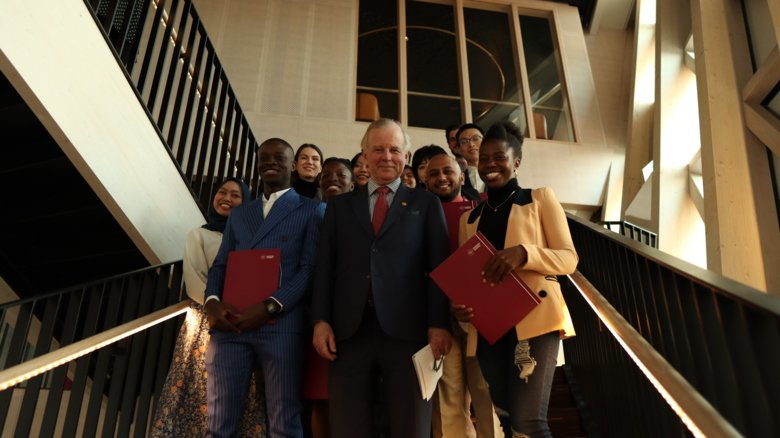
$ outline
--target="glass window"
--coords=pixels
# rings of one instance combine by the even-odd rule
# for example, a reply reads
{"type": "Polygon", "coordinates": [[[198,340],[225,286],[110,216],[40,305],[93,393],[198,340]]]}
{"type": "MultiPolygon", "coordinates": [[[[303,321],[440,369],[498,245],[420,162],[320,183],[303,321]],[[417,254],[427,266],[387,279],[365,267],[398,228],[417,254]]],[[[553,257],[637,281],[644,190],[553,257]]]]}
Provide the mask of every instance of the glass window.
{"type": "Polygon", "coordinates": [[[571,122],[561,71],[559,54],[556,46],[553,42],[550,19],[544,18],[520,15],[520,25],[526,66],[527,70],[533,119],[537,138],[567,141],[574,141],[574,137],[571,122]]]}
{"type": "Polygon", "coordinates": [[[406,0],[406,37],[409,125],[442,129],[447,126],[461,121],[460,93],[458,69],[457,44],[454,21],[453,6],[406,0]]]}
{"type": "MultiPolygon", "coordinates": [[[[356,120],[364,121],[382,117],[394,118],[410,126],[440,129],[455,123],[472,122],[486,128],[499,121],[512,121],[528,136],[530,121],[537,138],[575,141],[565,83],[552,18],[520,15],[519,24],[525,54],[522,58],[515,29],[519,20],[512,13],[518,9],[510,4],[470,1],[462,8],[463,24],[456,20],[460,13],[456,2],[443,0],[360,0],[359,7],[357,90],[356,120]],[[399,47],[399,35],[405,36],[403,45],[399,47]],[[529,84],[523,84],[526,70],[529,84]],[[404,11],[405,17],[398,17],[399,10],[404,11]],[[399,22],[404,22],[404,29],[399,29],[399,22]],[[464,94],[471,96],[464,102],[464,94]],[[398,119],[402,113],[405,120],[398,119]]],[[[537,15],[549,13],[524,8],[525,14],[537,15]]]]}
{"type": "MultiPolygon", "coordinates": [[[[514,46],[510,27],[511,21],[508,13],[469,8],[464,8],[464,15],[467,47],[466,52],[469,75],[469,83],[472,101],[472,121],[486,128],[497,121],[506,120],[507,115],[521,113],[522,92],[518,85],[514,46]]],[[[519,119],[523,119],[521,114],[519,119]]]]}
{"type": "Polygon", "coordinates": [[[768,2],[777,0],[743,0],[744,13],[749,36],[749,40],[754,71],[758,69],[763,63],[776,45],[774,31],[770,12],[768,2]]]}
{"type": "Polygon", "coordinates": [[[780,119],[780,80],[776,85],[772,91],[762,103],[762,105],[765,108],[777,118],[780,119]]]}
{"type": "MultiPolygon", "coordinates": [[[[358,54],[357,84],[358,102],[367,101],[374,101],[374,98],[361,100],[361,94],[373,96],[378,104],[378,116],[398,119],[398,34],[397,5],[395,1],[360,0],[359,9],[358,54]]],[[[363,120],[376,118],[373,111],[366,113],[365,105],[359,105],[356,119],[363,120]]]]}
{"type": "MultiPolygon", "coordinates": [[[[773,187],[775,195],[775,200],[778,213],[778,221],[780,224],[780,155],[773,153],[768,147],[767,149],[769,158],[770,168],[773,178],[773,187]]],[[[780,119],[780,83],[779,81],[773,90],[761,104],[775,117],[780,119]]]]}

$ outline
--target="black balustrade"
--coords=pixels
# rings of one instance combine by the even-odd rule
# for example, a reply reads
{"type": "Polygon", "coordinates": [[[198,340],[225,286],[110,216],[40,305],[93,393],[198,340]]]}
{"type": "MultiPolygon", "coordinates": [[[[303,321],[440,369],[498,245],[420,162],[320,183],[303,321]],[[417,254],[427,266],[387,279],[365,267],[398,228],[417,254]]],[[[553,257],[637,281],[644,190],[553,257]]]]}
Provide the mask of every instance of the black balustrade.
{"type": "MultiPolygon", "coordinates": [[[[569,225],[580,259],[578,269],[628,322],[730,423],[745,437],[780,437],[780,379],[776,378],[780,360],[780,299],[687,263],[640,243],[573,216],[569,216],[569,225]]],[[[566,342],[567,361],[580,387],[592,418],[591,426],[597,428],[600,436],[680,436],[690,434],[637,368],[590,307],[567,280],[564,285],[565,296],[573,317],[578,336],[566,342]]]]}
{"type": "MultiPolygon", "coordinates": [[[[35,436],[130,436],[145,436],[149,426],[150,416],[169,367],[177,330],[182,318],[174,318],[92,352],[0,392],[0,435],[35,436]]],[[[2,341],[3,355],[0,359],[0,370],[6,369],[180,302],[182,298],[182,264],[177,262],[145,269],[57,292],[0,305],[0,326],[7,335],[2,341]]]]}
{"type": "Polygon", "coordinates": [[[236,176],[247,182],[255,194],[259,183],[255,151],[257,143],[220,61],[191,0],[85,0],[123,69],[155,127],[204,213],[218,184],[228,176],[236,176]]]}
{"type": "Polygon", "coordinates": [[[603,221],[599,223],[607,228],[631,239],[648,245],[654,248],[658,248],[658,238],[657,234],[632,223],[627,221],[603,221]]]}

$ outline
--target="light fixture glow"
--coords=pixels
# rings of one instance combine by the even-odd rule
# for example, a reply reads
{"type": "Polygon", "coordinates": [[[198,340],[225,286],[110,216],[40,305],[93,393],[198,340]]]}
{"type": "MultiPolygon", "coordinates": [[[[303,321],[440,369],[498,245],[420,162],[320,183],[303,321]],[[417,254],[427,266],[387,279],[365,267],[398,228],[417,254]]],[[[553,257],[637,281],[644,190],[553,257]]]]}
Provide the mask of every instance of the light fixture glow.
{"type": "Polygon", "coordinates": [[[709,402],[705,399],[630,325],[588,281],[579,271],[568,276],[581,295],[618,342],[694,436],[699,437],[715,436],[738,437],[743,436],[715,410],[709,402]],[[676,396],[668,389],[671,385],[675,387],[676,396]],[[626,340],[629,336],[634,339],[630,342],[626,340]],[[684,403],[679,399],[685,397],[684,403]],[[688,410],[682,409],[683,404],[688,410]],[[705,433],[703,427],[710,433],[705,433]]]}
{"type": "Polygon", "coordinates": [[[2,391],[99,349],[110,344],[133,335],[155,325],[177,316],[182,313],[188,311],[191,300],[186,300],[176,304],[82,340],[25,362],[7,369],[0,371],[0,391],[2,391]]]}

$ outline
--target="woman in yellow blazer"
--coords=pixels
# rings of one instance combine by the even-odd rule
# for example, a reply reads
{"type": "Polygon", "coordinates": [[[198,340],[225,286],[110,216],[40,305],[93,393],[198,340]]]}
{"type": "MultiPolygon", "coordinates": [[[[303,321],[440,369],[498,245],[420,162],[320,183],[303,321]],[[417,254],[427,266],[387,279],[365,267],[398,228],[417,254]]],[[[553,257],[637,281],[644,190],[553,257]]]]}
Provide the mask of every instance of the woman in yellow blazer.
{"type": "MultiPolygon", "coordinates": [[[[507,122],[491,126],[485,135],[479,153],[478,171],[487,188],[488,199],[460,218],[460,240],[461,244],[480,230],[499,252],[483,267],[484,282],[499,283],[513,270],[536,293],[542,302],[511,331],[491,346],[468,324],[467,356],[476,354],[505,434],[512,437],[551,437],[547,419],[547,410],[560,339],[574,336],[573,326],[556,276],[574,272],[578,261],[564,213],[551,188],[525,189],[519,187],[516,177],[522,156],[522,137],[515,125],[507,122]]],[[[473,309],[453,303],[453,311],[460,322],[468,322],[473,316],[473,309]]]]}

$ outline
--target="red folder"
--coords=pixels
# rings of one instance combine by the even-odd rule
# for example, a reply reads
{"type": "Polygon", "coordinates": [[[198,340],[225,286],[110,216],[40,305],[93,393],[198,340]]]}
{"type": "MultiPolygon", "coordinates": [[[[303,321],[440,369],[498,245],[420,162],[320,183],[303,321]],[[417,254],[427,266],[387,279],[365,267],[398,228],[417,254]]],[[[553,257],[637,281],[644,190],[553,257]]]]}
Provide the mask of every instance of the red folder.
{"type": "Polygon", "coordinates": [[[460,218],[463,213],[472,209],[476,206],[476,202],[468,200],[469,201],[455,202],[448,202],[442,204],[448,229],[451,253],[458,248],[459,232],[459,224],[460,218]]]}
{"type": "Polygon", "coordinates": [[[261,302],[270,296],[280,287],[280,267],[281,249],[276,249],[261,249],[233,251],[228,254],[228,259],[222,301],[232,305],[242,312],[247,308],[261,302]]]}
{"type": "Polygon", "coordinates": [[[488,261],[496,252],[496,248],[478,231],[431,273],[431,277],[450,299],[453,304],[463,304],[474,309],[474,318],[470,321],[484,338],[491,344],[497,341],[534,309],[541,302],[536,294],[513,271],[501,282],[491,287],[489,283],[483,283],[481,272],[488,261]]]}

